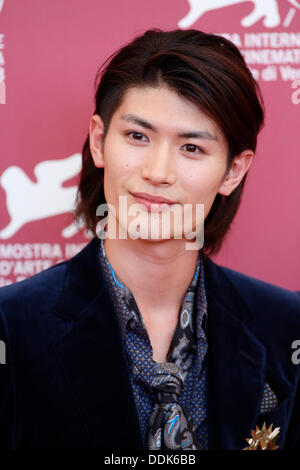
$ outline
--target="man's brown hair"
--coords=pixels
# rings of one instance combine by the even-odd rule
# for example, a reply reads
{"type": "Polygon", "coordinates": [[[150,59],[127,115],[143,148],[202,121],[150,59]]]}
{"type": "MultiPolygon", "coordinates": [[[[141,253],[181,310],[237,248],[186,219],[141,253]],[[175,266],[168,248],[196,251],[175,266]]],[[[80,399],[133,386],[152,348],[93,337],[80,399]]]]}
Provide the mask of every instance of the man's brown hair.
{"type": "MultiPolygon", "coordinates": [[[[264,105],[260,90],[237,47],[222,36],[210,34],[195,30],[178,30],[163,32],[157,28],[146,32],[116,52],[106,60],[99,70],[96,77],[95,110],[94,114],[100,115],[104,124],[104,140],[107,133],[112,115],[120,105],[126,91],[131,87],[158,86],[164,84],[199,107],[208,117],[212,118],[222,131],[228,144],[227,171],[229,171],[234,157],[244,150],[249,149],[255,152],[257,143],[257,136],[263,125],[264,119],[264,105]]],[[[96,227],[100,218],[96,216],[96,207],[106,202],[103,187],[104,169],[95,167],[91,153],[88,135],[83,147],[82,154],[83,165],[77,196],[76,217],[84,220],[87,228],[96,234],[96,227]]],[[[205,221],[204,242],[202,251],[208,255],[217,253],[239,207],[247,173],[241,182],[229,196],[217,195],[205,221]]]]}

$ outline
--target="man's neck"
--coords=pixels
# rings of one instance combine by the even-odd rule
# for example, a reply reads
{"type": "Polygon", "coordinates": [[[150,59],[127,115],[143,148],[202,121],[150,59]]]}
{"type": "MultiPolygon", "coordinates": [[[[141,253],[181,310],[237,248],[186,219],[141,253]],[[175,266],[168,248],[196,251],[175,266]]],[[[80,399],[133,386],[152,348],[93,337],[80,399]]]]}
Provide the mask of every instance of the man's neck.
{"type": "Polygon", "coordinates": [[[113,239],[105,238],[104,245],[107,258],[118,277],[131,291],[146,323],[156,325],[168,323],[174,324],[177,320],[181,304],[185,294],[192,280],[196,267],[198,255],[198,250],[185,250],[185,240],[174,240],[157,241],[122,239],[113,239]]]}

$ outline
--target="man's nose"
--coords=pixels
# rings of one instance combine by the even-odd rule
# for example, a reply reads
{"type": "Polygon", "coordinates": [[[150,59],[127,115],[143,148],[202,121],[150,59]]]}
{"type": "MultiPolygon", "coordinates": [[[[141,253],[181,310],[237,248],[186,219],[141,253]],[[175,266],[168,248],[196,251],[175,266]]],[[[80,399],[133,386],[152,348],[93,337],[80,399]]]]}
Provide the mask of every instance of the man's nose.
{"type": "Polygon", "coordinates": [[[143,166],[142,171],[142,177],[150,181],[154,184],[173,184],[176,180],[175,166],[174,155],[170,148],[168,144],[162,145],[153,147],[155,148],[150,149],[146,156],[143,166]]]}

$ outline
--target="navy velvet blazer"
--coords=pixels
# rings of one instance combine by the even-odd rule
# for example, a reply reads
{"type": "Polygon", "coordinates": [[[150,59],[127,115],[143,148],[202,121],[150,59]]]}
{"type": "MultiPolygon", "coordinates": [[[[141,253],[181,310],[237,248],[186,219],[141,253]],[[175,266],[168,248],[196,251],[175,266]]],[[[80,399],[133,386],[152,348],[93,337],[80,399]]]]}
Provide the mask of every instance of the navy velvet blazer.
{"type": "MultiPolygon", "coordinates": [[[[96,237],[76,256],[24,281],[0,289],[0,338],[6,346],[6,364],[0,364],[0,447],[6,449],[143,449],[141,435],[117,318],[110,295],[105,284],[98,257],[98,241],[96,237]]],[[[204,261],[208,307],[208,436],[210,449],[241,449],[247,445],[246,438],[250,437],[250,431],[264,422],[280,427],[279,445],[282,450],[300,448],[300,366],[292,362],[292,354],[297,355],[291,344],[300,338],[300,298],[294,293],[217,265],[208,258],[204,261]],[[266,381],[278,397],[278,406],[269,412],[260,415],[260,406],[266,381]]]]}

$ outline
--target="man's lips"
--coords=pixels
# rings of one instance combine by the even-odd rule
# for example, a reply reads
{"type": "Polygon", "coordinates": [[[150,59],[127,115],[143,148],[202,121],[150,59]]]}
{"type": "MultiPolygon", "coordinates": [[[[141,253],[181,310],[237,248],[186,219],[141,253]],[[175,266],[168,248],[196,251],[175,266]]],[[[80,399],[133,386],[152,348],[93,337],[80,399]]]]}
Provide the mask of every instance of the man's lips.
{"type": "Polygon", "coordinates": [[[175,204],[175,202],[160,196],[156,196],[145,193],[140,192],[138,193],[130,193],[135,197],[141,199],[143,199],[155,204],[160,204],[165,203],[171,205],[171,204],[175,204]]]}
{"type": "Polygon", "coordinates": [[[137,202],[145,206],[148,212],[160,212],[168,206],[175,204],[175,202],[174,202],[162,197],[155,197],[146,193],[130,193],[133,195],[137,202]]]}

